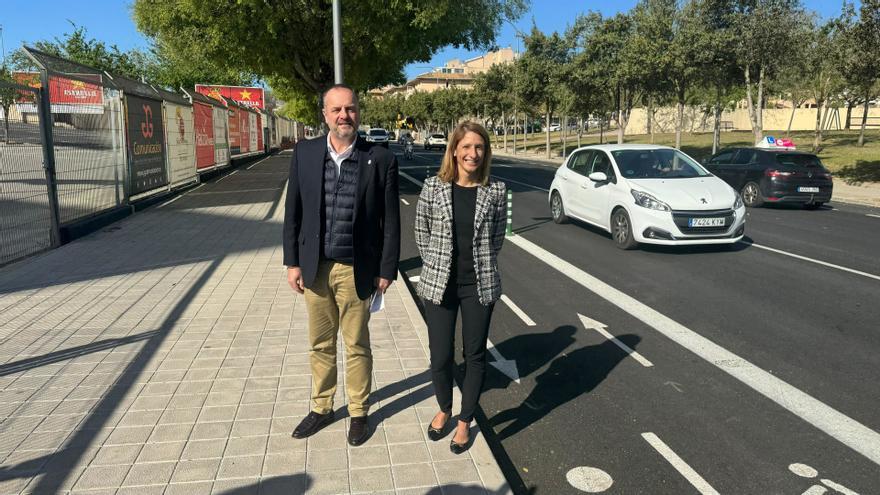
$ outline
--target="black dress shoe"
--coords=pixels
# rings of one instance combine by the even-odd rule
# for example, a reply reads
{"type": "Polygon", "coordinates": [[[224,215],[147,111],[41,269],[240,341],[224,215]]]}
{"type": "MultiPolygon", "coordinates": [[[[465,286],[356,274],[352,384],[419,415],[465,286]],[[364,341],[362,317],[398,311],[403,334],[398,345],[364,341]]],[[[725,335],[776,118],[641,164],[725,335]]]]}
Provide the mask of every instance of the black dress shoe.
{"type": "Polygon", "coordinates": [[[451,415],[449,415],[444,425],[439,428],[434,428],[430,422],[428,426],[427,432],[429,439],[433,441],[437,441],[441,439],[446,435],[447,431],[447,427],[450,423],[451,415]]]}
{"type": "Polygon", "coordinates": [[[320,414],[312,411],[306,416],[294,430],[292,436],[299,439],[309,437],[334,421],[334,414],[332,410],[325,414],[320,414]]]}
{"type": "Polygon", "coordinates": [[[369,430],[367,416],[362,416],[358,417],[352,417],[350,421],[350,426],[347,438],[349,444],[353,446],[358,446],[364,443],[369,438],[369,430]]]}

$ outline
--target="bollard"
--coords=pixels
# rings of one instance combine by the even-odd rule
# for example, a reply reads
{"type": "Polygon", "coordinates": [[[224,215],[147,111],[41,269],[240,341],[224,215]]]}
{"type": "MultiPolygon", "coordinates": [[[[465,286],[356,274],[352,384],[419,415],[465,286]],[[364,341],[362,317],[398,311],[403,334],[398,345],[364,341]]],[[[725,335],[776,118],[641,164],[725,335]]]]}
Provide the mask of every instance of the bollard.
{"type": "Polygon", "coordinates": [[[508,237],[515,235],[512,229],[512,191],[508,190],[507,193],[507,220],[506,231],[505,235],[508,237]]]}

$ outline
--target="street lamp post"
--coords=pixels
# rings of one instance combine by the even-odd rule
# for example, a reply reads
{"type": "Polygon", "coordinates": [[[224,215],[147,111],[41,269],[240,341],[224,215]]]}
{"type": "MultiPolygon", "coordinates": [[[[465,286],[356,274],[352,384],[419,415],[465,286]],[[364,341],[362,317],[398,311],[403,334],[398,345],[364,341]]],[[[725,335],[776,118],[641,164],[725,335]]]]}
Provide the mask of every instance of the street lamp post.
{"type": "Polygon", "coordinates": [[[341,21],[341,0],[333,0],[332,15],[333,13],[333,32],[334,54],[334,62],[335,84],[343,84],[343,65],[342,44],[341,21]]]}

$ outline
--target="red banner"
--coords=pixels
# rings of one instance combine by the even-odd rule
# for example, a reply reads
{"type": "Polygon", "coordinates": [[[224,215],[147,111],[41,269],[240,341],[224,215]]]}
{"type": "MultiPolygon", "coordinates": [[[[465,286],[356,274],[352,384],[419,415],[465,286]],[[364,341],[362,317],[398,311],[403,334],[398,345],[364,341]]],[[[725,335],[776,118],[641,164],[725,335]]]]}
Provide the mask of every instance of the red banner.
{"type": "Polygon", "coordinates": [[[243,106],[254,107],[264,109],[264,88],[254,87],[224,86],[205,85],[197,84],[194,89],[200,93],[219,100],[219,96],[235,101],[243,106]]]}
{"type": "Polygon", "coordinates": [[[49,80],[50,96],[50,100],[54,104],[97,105],[103,105],[103,90],[101,85],[101,75],[82,74],[76,76],[78,77],[92,81],[97,84],[90,83],[75,79],[70,79],[57,76],[50,76],[49,80]]]}
{"type": "MultiPolygon", "coordinates": [[[[40,74],[36,72],[13,72],[12,75],[13,81],[18,84],[35,88],[41,88],[40,78],[40,74]]],[[[36,99],[34,93],[26,91],[19,91],[15,101],[17,103],[35,103],[36,99]]]]}
{"type": "Polygon", "coordinates": [[[193,106],[194,114],[194,121],[196,144],[196,165],[197,169],[207,168],[213,166],[215,158],[214,153],[214,132],[212,114],[212,107],[206,104],[194,102],[193,106]]]}
{"type": "Polygon", "coordinates": [[[261,152],[264,148],[263,137],[262,114],[257,114],[256,119],[257,117],[257,147],[261,152]]]}

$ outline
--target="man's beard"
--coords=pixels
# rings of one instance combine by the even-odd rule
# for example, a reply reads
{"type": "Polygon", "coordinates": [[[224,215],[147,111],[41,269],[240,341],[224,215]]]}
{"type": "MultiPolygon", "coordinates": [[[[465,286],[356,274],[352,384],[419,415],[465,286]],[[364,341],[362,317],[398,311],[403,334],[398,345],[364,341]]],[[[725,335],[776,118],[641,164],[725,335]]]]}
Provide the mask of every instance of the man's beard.
{"type": "Polygon", "coordinates": [[[355,135],[357,131],[356,131],[354,123],[349,123],[350,127],[351,128],[347,129],[340,127],[343,125],[337,125],[333,131],[338,137],[342,139],[346,139],[350,138],[355,135]]]}

